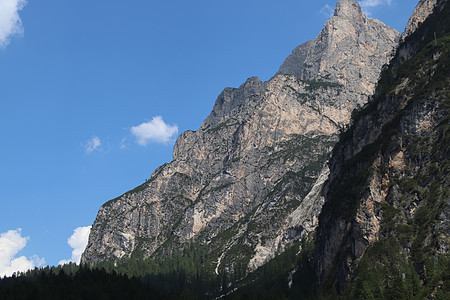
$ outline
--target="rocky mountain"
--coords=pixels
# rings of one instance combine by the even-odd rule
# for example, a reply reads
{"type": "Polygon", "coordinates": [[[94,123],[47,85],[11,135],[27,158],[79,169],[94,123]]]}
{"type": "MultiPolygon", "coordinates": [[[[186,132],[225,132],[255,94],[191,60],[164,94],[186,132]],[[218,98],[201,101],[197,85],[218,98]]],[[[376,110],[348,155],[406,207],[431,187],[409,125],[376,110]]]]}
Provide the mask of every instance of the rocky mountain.
{"type": "Polygon", "coordinates": [[[348,90],[366,96],[359,99],[359,104],[364,104],[368,97],[372,95],[379,76],[378,70],[367,66],[381,66],[388,63],[399,35],[396,31],[386,27],[381,21],[366,17],[356,1],[349,0],[345,1],[337,1],[334,14],[325,24],[320,34],[316,38],[297,47],[281,66],[278,74],[289,74],[303,80],[321,80],[336,82],[345,86],[348,90]]]}
{"type": "Polygon", "coordinates": [[[403,40],[405,38],[414,32],[426,19],[433,11],[438,1],[436,0],[420,0],[416,7],[405,28],[405,30],[402,36],[403,40]]]}
{"type": "Polygon", "coordinates": [[[99,211],[91,231],[88,245],[82,257],[82,264],[108,260],[120,260],[135,255],[147,258],[167,256],[177,252],[191,244],[208,250],[211,263],[210,268],[217,273],[221,270],[232,270],[238,265],[252,271],[295,241],[316,228],[324,198],[319,194],[329,172],[325,163],[341,129],[349,123],[351,113],[354,108],[365,103],[374,90],[381,69],[389,60],[398,43],[399,33],[376,20],[366,18],[355,0],[341,0],[337,3],[334,16],[327,21],[318,37],[297,47],[281,66],[279,72],[266,83],[255,77],[249,78],[240,88],[226,88],[218,97],[211,113],[197,131],[186,131],[180,135],[174,147],[173,161],[158,168],[144,184],[104,204],[99,211]]]}
{"type": "Polygon", "coordinates": [[[383,70],[375,95],[363,109],[355,112],[350,129],[342,135],[330,160],[330,176],[323,189],[325,200],[317,231],[314,259],[319,281],[327,289],[335,288],[353,298],[410,299],[414,297],[448,299],[449,250],[450,234],[449,220],[450,214],[450,154],[449,150],[450,108],[450,72],[450,5],[446,0],[436,1],[421,1],[406,28],[418,28],[405,38],[388,68],[383,70]],[[435,13],[425,20],[422,8],[435,6],[435,13]]]}
{"type": "MultiPolygon", "coordinates": [[[[238,89],[226,88],[218,98],[212,112],[197,132],[184,132],[174,147],[174,160],[156,170],[148,182],[101,206],[81,266],[73,263],[52,267],[38,268],[0,280],[0,299],[36,299],[105,297],[146,299],[450,299],[450,262],[449,258],[450,226],[450,75],[450,3],[446,0],[420,1],[406,29],[417,26],[408,36],[404,34],[388,66],[369,65],[382,73],[374,93],[363,106],[353,110],[350,121],[341,116],[340,123],[348,126],[338,134],[338,113],[349,114],[348,107],[355,106],[364,95],[363,88],[370,85],[370,78],[363,84],[337,80],[341,74],[352,74],[359,64],[348,67],[350,61],[320,55],[308,48],[323,41],[342,50],[341,39],[324,34],[329,25],[341,22],[359,29],[372,22],[364,17],[355,1],[338,1],[334,18],[327,22],[318,38],[298,47],[283,65],[277,75],[266,83],[252,77],[238,89]],[[321,74],[330,69],[327,82],[320,74],[313,78],[310,70],[321,69],[321,74]],[[327,60],[347,64],[331,68],[327,60]],[[295,56],[302,61],[295,70],[295,56]],[[433,5],[433,10],[422,10],[433,5]]],[[[348,52],[358,56],[367,49],[358,44],[348,52]]],[[[344,33],[332,31],[340,37],[344,33]]]]}

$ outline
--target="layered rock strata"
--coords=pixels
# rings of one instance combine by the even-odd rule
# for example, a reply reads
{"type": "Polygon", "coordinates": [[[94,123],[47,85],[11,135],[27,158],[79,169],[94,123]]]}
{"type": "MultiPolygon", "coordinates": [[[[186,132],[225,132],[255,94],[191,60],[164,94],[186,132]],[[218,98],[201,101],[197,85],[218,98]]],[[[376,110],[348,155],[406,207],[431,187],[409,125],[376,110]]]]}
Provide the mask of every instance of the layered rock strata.
{"type": "Polygon", "coordinates": [[[280,68],[280,72],[267,82],[262,82],[256,77],[249,78],[240,88],[226,88],[218,97],[211,113],[197,131],[186,131],[180,135],[174,147],[173,161],[158,168],[146,183],[103,205],[100,209],[92,228],[88,245],[82,257],[83,263],[126,258],[137,251],[145,257],[171,254],[191,242],[207,247],[216,258],[215,270],[229,268],[238,261],[253,270],[289,244],[316,227],[322,202],[317,192],[328,174],[327,169],[322,168],[336,140],[339,129],[348,124],[352,110],[365,102],[374,89],[376,78],[397,44],[399,33],[378,21],[365,18],[356,1],[342,0],[337,3],[335,15],[326,24],[317,38],[298,47],[280,68]]]}

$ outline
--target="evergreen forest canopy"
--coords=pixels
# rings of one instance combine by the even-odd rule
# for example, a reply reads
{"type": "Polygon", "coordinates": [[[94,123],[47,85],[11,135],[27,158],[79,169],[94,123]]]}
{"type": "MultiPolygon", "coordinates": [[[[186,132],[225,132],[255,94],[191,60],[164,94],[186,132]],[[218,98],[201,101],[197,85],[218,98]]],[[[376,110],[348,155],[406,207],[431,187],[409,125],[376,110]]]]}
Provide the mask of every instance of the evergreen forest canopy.
{"type": "MultiPolygon", "coordinates": [[[[432,296],[437,299],[450,299],[450,262],[447,255],[438,255],[424,241],[446,203],[436,203],[435,199],[449,199],[448,183],[438,180],[448,176],[449,168],[450,93],[449,89],[450,45],[450,8],[447,1],[442,9],[430,16],[419,29],[403,42],[420,49],[415,56],[406,61],[401,61],[398,54],[383,72],[374,98],[365,108],[352,113],[353,124],[364,115],[372,113],[379,97],[396,86],[405,77],[419,81],[424,80],[416,67],[426,65],[436,52],[441,53],[433,77],[415,95],[423,97],[437,91],[445,96],[442,105],[444,115],[439,126],[440,141],[432,145],[422,144],[423,148],[429,146],[436,151],[435,155],[441,166],[428,175],[436,180],[430,184],[435,188],[431,191],[421,191],[420,185],[415,178],[398,183],[405,195],[422,192],[427,200],[419,213],[404,226],[390,222],[398,216],[398,210],[386,204],[383,208],[386,213],[381,226],[384,234],[387,238],[369,247],[345,289],[338,291],[332,286],[319,284],[315,274],[314,255],[316,244],[313,236],[293,245],[285,251],[252,273],[247,273],[245,265],[236,265],[233,270],[220,269],[217,273],[211,269],[210,255],[207,246],[193,243],[181,252],[165,258],[153,259],[144,259],[137,253],[126,259],[114,262],[106,261],[95,264],[78,266],[72,263],[63,266],[38,268],[0,280],[0,299],[209,299],[223,296],[227,299],[420,299],[432,296]],[[404,243],[412,241],[412,257],[401,254],[404,243]]],[[[367,148],[357,159],[371,159],[374,152],[367,148]]],[[[341,134],[341,140],[348,138],[353,130],[351,126],[347,131],[341,134]]],[[[347,214],[340,205],[335,205],[336,213],[347,214]]]]}
{"type": "Polygon", "coordinates": [[[300,295],[308,295],[313,293],[314,277],[310,276],[313,272],[311,257],[313,248],[313,242],[302,241],[301,245],[304,250],[298,255],[299,244],[295,245],[251,274],[246,275],[244,269],[231,272],[221,272],[214,277],[202,267],[207,258],[207,254],[194,246],[180,254],[161,260],[143,260],[136,257],[132,257],[116,265],[112,262],[103,262],[93,266],[83,265],[79,266],[73,263],[55,267],[38,268],[0,280],[0,299],[157,299],[207,299],[228,294],[228,298],[239,298],[243,296],[258,299],[273,299],[282,295],[289,297],[296,298],[300,295]],[[290,272],[299,267],[306,272],[291,274],[291,280],[294,288],[289,289],[287,279],[290,272]],[[238,294],[232,294],[239,288],[238,294]]]}

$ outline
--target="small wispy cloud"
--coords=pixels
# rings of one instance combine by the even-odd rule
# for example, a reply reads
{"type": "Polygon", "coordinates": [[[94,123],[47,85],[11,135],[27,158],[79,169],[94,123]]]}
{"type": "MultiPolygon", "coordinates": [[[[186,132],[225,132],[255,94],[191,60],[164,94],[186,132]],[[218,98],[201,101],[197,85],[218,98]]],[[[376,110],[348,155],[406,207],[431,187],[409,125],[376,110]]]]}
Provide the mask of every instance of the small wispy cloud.
{"type": "Polygon", "coordinates": [[[4,47],[8,45],[10,41],[10,37],[14,35],[23,35],[23,28],[21,19],[19,15],[19,11],[23,9],[26,4],[26,0],[1,0],[0,3],[0,47],[4,48],[4,47]]]}
{"type": "Polygon", "coordinates": [[[85,226],[83,227],[79,227],[75,229],[73,234],[69,238],[67,241],[71,248],[73,248],[71,259],[62,260],[57,263],[60,265],[67,264],[71,262],[78,264],[80,263],[81,257],[88,243],[89,234],[92,226],[85,226]]]}
{"type": "Polygon", "coordinates": [[[86,153],[90,153],[96,150],[100,150],[99,146],[100,148],[101,144],[102,146],[100,138],[96,136],[93,136],[92,138],[85,143],[85,151],[86,153]]]}
{"type": "Polygon", "coordinates": [[[32,257],[28,258],[24,256],[16,257],[16,256],[26,245],[30,237],[22,237],[21,230],[20,228],[16,230],[10,230],[6,232],[0,234],[0,278],[6,276],[11,276],[15,272],[24,272],[35,267],[41,266],[45,264],[45,260],[35,255],[32,257]]]}
{"type": "Polygon", "coordinates": [[[120,145],[120,149],[126,149],[127,147],[127,138],[123,137],[125,138],[122,138],[120,145]]]}
{"type": "Polygon", "coordinates": [[[131,132],[136,138],[138,144],[144,146],[151,142],[163,143],[164,144],[168,143],[172,138],[178,134],[178,125],[169,125],[164,122],[161,116],[155,116],[151,121],[140,124],[131,128],[131,132]]]}
{"type": "Polygon", "coordinates": [[[383,5],[389,5],[389,7],[392,3],[392,0],[362,0],[364,1],[359,1],[360,5],[367,8],[375,7],[383,5]]]}
{"type": "Polygon", "coordinates": [[[362,0],[364,1],[359,1],[359,3],[361,7],[365,14],[370,15],[371,13],[370,9],[381,6],[391,6],[393,1],[391,0],[362,0]]]}
{"type": "Polygon", "coordinates": [[[326,19],[327,17],[327,19],[332,17],[334,13],[334,8],[327,4],[325,6],[320,9],[320,14],[324,16],[326,19]]]}

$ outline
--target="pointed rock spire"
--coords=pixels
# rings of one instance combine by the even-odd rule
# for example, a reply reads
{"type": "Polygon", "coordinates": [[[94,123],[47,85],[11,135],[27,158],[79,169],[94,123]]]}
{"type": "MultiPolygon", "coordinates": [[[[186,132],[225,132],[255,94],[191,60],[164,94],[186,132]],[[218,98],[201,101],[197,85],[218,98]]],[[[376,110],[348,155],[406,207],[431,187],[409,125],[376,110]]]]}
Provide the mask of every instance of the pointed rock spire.
{"type": "Polygon", "coordinates": [[[364,15],[358,2],[351,0],[338,0],[335,9],[335,15],[326,22],[321,32],[316,38],[298,46],[280,67],[279,73],[293,75],[303,80],[318,80],[333,81],[343,85],[350,90],[367,96],[373,94],[378,78],[380,68],[390,60],[390,56],[398,41],[399,33],[395,30],[385,25],[380,21],[368,18],[364,15]]]}
{"type": "Polygon", "coordinates": [[[339,0],[336,5],[335,8],[334,16],[344,18],[350,20],[352,20],[359,23],[365,23],[366,19],[366,17],[362,11],[362,10],[359,4],[354,0],[339,0]]]}

